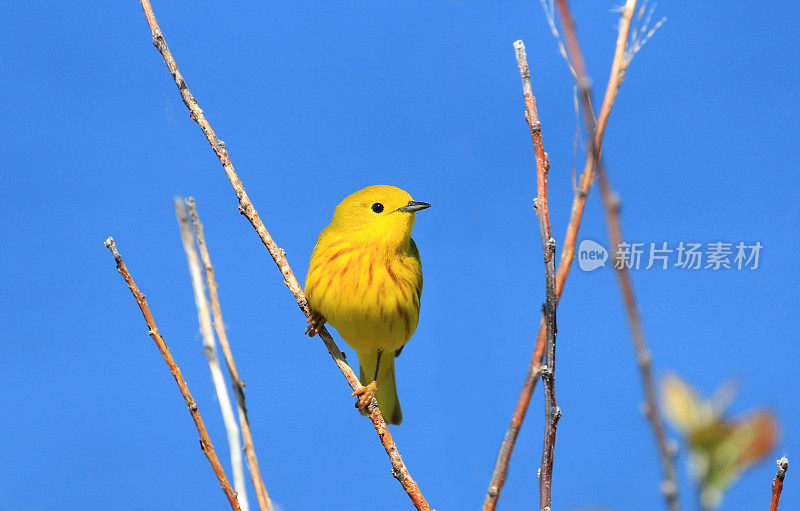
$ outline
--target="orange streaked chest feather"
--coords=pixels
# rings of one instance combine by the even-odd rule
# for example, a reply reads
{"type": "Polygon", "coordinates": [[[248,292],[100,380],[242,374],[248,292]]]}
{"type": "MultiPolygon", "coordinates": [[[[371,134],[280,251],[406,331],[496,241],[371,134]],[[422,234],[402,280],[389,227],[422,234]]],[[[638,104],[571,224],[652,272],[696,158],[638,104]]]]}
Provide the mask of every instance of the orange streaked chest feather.
{"type": "Polygon", "coordinates": [[[422,274],[418,252],[412,240],[401,250],[390,250],[380,244],[334,236],[326,236],[319,240],[312,256],[306,284],[306,294],[311,306],[323,314],[329,322],[357,352],[378,349],[393,351],[403,346],[413,334],[418,322],[422,284],[422,274]]]}

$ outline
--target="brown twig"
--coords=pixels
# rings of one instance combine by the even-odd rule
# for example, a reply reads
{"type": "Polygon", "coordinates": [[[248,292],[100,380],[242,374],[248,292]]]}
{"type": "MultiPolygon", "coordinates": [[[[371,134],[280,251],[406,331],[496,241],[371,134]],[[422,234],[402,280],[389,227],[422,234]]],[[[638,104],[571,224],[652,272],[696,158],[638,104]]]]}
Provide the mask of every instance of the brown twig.
{"type": "Polygon", "coordinates": [[[558,11],[563,25],[571,64],[575,71],[582,107],[590,136],[586,162],[579,183],[579,187],[573,205],[559,265],[558,285],[559,299],[574,259],[574,248],[576,244],[578,231],[590,189],[600,165],[602,143],[610,114],[614,102],[627,66],[626,51],[631,22],[636,0],[630,0],[622,7],[614,56],[602,106],[596,123],[592,103],[591,82],[587,73],[577,37],[574,20],[566,0],[557,0],[558,11]]]}
{"type": "Polygon", "coordinates": [[[228,481],[221,464],[217,456],[197,406],[190,393],[188,387],[163,338],[159,332],[148,305],[144,294],[140,292],[122,259],[111,236],[105,241],[105,245],[111,252],[115,260],[117,269],[124,279],[139,307],[149,329],[149,334],[156,344],[177,383],[179,388],[197,428],[200,438],[201,449],[208,459],[215,474],[218,479],[233,511],[240,511],[239,503],[235,492],[228,481]]]}
{"type": "Polygon", "coordinates": [[[228,442],[231,462],[233,485],[237,493],[242,511],[249,511],[249,503],[247,498],[239,431],[217,354],[216,345],[212,328],[212,323],[200,259],[195,244],[195,240],[191,224],[183,201],[176,197],[174,201],[175,212],[179,224],[182,243],[186,255],[193,291],[205,356],[207,360],[212,381],[220,408],[228,442]]]}
{"type": "Polygon", "coordinates": [[[531,133],[535,155],[537,171],[537,197],[534,201],[534,206],[539,222],[543,248],[546,282],[546,299],[544,311],[546,330],[546,339],[544,357],[545,364],[540,369],[544,385],[545,419],[541,465],[538,472],[540,495],[540,510],[549,510],[551,503],[552,477],[556,431],[561,412],[556,403],[555,382],[556,316],[556,300],[555,241],[551,235],[548,201],[547,179],[549,168],[549,160],[544,150],[540,124],[535,99],[533,95],[529,69],[524,44],[519,40],[514,44],[523,87],[526,109],[526,117],[531,133]]]}
{"type": "MultiPolygon", "coordinates": [[[[587,200],[599,163],[600,152],[605,129],[619,86],[618,79],[619,69],[623,64],[630,22],[621,20],[614,58],[603,104],[597,123],[597,129],[590,129],[590,149],[572,205],[566,233],[560,254],[555,283],[556,306],[559,302],[574,259],[578,233],[587,200]]],[[[520,429],[525,417],[536,383],[541,372],[541,364],[546,345],[546,322],[543,314],[540,324],[533,353],[529,365],[525,380],[495,464],[495,469],[500,468],[505,472],[520,429]]],[[[564,0],[558,0],[558,6],[567,37],[570,62],[575,70],[584,109],[591,112],[591,95],[590,84],[575,33],[574,24],[569,8],[564,0]]],[[[494,505],[485,503],[483,510],[488,511],[494,509],[494,505]]],[[[497,481],[504,481],[506,477],[504,473],[497,481]]],[[[494,490],[490,486],[490,494],[494,490]]]]}
{"type": "MultiPolygon", "coordinates": [[[[540,122],[531,83],[530,73],[523,41],[518,39],[514,44],[517,61],[522,81],[525,106],[525,117],[530,130],[534,149],[537,173],[537,196],[534,200],[534,208],[538,218],[543,246],[546,280],[546,300],[545,307],[547,350],[547,371],[540,371],[546,379],[544,448],[539,473],[540,489],[540,507],[549,506],[550,501],[555,431],[560,412],[555,404],[554,377],[555,321],[555,241],[551,235],[547,188],[547,180],[549,168],[549,160],[544,150],[540,122]]],[[[516,427],[509,430],[500,449],[483,507],[484,510],[491,510],[495,508],[506,477],[510,453],[520,428],[516,427]]]]}
{"type": "MultiPolygon", "coordinates": [[[[678,489],[674,461],[676,452],[673,443],[669,441],[664,425],[652,375],[652,361],[645,337],[630,275],[625,264],[614,264],[615,270],[620,286],[637,357],[641,382],[645,397],[645,414],[651,426],[659,453],[663,480],[661,489],[669,509],[675,511],[679,509],[678,489]]],[[[610,244],[613,250],[621,245],[623,238],[619,213],[620,208],[618,197],[611,189],[606,173],[601,173],[598,177],[606,215],[610,244]]]]}
{"type": "MultiPolygon", "coordinates": [[[[567,45],[576,71],[576,77],[581,93],[583,112],[587,128],[593,135],[587,164],[596,170],[600,184],[612,251],[623,242],[618,201],[610,186],[601,155],[602,135],[605,131],[610,111],[631,60],[632,54],[626,55],[628,38],[637,0],[628,0],[621,10],[618,38],[609,80],[599,118],[595,121],[592,110],[590,83],[586,73],[572,15],[566,0],[558,0],[559,12],[562,18],[567,45]]],[[[675,449],[667,437],[653,381],[651,356],[647,347],[630,275],[624,265],[614,264],[623,296],[637,356],[641,381],[646,401],[646,414],[655,438],[659,454],[662,476],[661,490],[670,511],[677,511],[680,507],[676,473],[674,462],[675,449]]]]}
{"type": "Polygon", "coordinates": [[[770,511],[777,511],[786,471],[788,470],[788,458],[783,457],[777,460],[778,470],[772,484],[772,494],[770,507],[770,511]]]}
{"type": "Polygon", "coordinates": [[[191,220],[205,272],[213,317],[213,325],[225,359],[231,382],[236,398],[239,418],[242,434],[245,454],[259,505],[260,511],[270,511],[272,505],[260,472],[247,413],[244,392],[245,383],[240,379],[234,360],[223,321],[215,276],[204,234],[204,229],[198,215],[194,198],[190,197],[185,200],[189,216],[191,220]]]}
{"type": "MultiPolygon", "coordinates": [[[[303,292],[286,259],[285,253],[273,240],[249,198],[231,162],[224,142],[217,137],[179,71],[158,25],[149,0],[140,0],[152,34],[153,42],[167,65],[179,90],[182,100],[191,113],[191,117],[200,127],[221,163],[239,201],[239,210],[251,223],[284,277],[284,282],[295,298],[303,314],[310,316],[311,310],[303,292]]],[[[406,467],[378,407],[375,399],[368,408],[367,413],[390,459],[392,467],[392,474],[400,483],[417,509],[430,511],[430,507],[406,467]]],[[[333,340],[326,328],[322,327],[319,333],[329,353],[353,390],[360,390],[362,386],[357,376],[346,362],[345,357],[333,340]]]]}

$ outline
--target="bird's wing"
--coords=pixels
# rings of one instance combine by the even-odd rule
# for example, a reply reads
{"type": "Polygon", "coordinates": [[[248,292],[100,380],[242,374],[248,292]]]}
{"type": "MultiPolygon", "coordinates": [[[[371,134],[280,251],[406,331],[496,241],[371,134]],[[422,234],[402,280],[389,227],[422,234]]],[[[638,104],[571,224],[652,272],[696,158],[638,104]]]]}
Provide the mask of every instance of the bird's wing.
{"type": "Polygon", "coordinates": [[[420,299],[423,285],[423,276],[422,271],[420,254],[417,246],[412,237],[410,240],[410,253],[413,258],[418,262],[419,266],[419,280],[415,289],[418,299],[420,299]]]}

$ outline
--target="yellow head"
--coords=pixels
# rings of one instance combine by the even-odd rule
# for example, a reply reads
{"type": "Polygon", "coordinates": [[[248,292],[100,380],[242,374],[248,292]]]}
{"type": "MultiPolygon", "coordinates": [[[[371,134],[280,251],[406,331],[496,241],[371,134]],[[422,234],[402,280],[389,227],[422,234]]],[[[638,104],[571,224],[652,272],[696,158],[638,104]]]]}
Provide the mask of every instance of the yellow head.
{"type": "Polygon", "coordinates": [[[336,207],[332,220],[326,231],[362,241],[382,244],[387,246],[400,248],[408,243],[415,218],[415,212],[430,207],[430,204],[414,201],[408,192],[396,187],[385,185],[377,185],[367,187],[348,196],[336,207]]]}

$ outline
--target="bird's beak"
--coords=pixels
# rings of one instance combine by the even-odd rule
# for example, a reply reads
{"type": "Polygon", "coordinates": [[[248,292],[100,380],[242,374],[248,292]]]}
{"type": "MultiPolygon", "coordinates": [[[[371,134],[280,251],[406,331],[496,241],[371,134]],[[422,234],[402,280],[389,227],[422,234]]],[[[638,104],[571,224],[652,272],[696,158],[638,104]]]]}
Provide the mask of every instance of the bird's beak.
{"type": "Polygon", "coordinates": [[[413,200],[408,202],[406,206],[399,208],[395,211],[410,213],[422,210],[431,207],[431,204],[423,202],[413,201],[413,200]]]}

